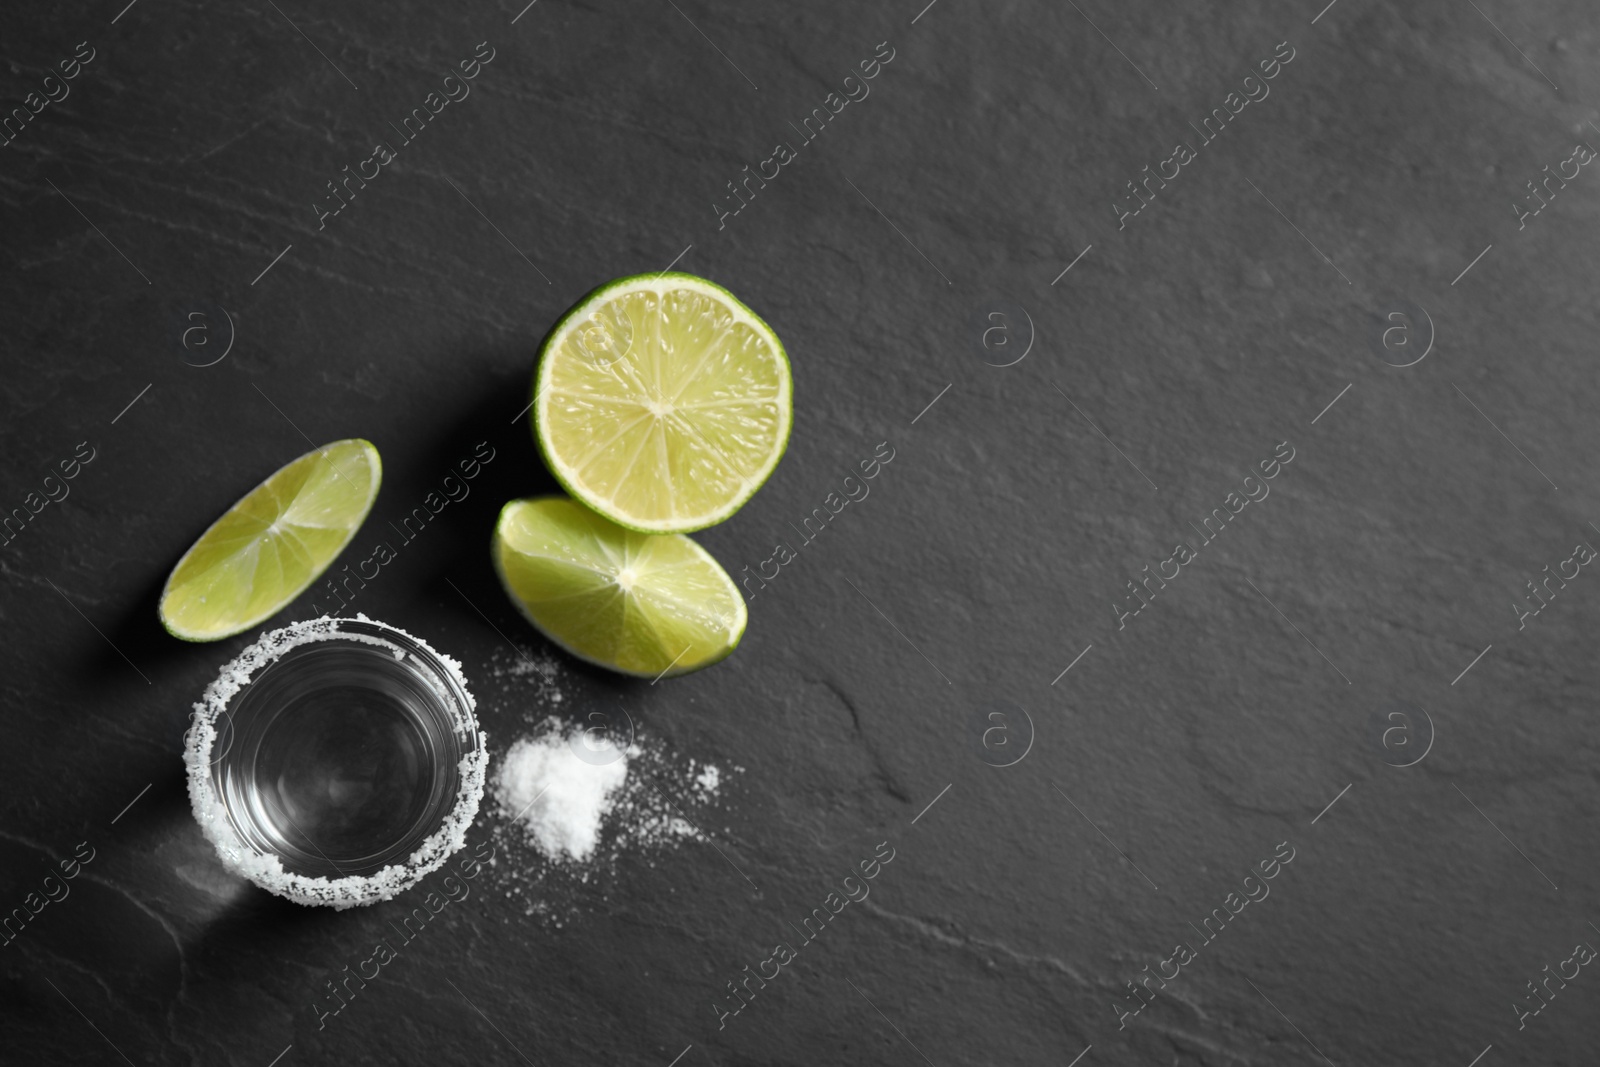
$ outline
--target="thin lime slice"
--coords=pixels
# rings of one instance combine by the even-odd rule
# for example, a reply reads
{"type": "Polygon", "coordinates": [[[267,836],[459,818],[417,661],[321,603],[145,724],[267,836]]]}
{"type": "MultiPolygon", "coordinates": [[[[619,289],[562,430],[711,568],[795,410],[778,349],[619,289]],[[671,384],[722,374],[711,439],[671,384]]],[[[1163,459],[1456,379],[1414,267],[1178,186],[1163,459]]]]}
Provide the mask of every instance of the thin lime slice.
{"type": "Polygon", "coordinates": [[[624,529],[567,498],[547,497],[512,501],[502,510],[493,538],[492,559],[506,592],[538,630],[575,656],[618,672],[652,678],[686,673],[718,662],[735,650],[749,619],[745,604],[731,578],[707,551],[683,535],[652,536],[624,529]]]}
{"type": "Polygon", "coordinates": [[[680,272],[624,278],[597,289],[556,324],[543,348],[535,382],[532,418],[540,447],[555,477],[580,501],[621,525],[643,532],[686,532],[710,526],[731,516],[767,480],[786,447],[792,420],[792,388],[788,359],[776,333],[730,292],[704,279],[680,272]]]}
{"type": "Polygon", "coordinates": [[[316,580],[348,544],[371,509],[381,482],[381,463],[376,447],[364,440],[348,438],[312,451],[284,466],[232,506],[190,548],[168,578],[160,603],[161,622],[172,635],[191,641],[216,640],[237,634],[272,617],[316,580]]]}

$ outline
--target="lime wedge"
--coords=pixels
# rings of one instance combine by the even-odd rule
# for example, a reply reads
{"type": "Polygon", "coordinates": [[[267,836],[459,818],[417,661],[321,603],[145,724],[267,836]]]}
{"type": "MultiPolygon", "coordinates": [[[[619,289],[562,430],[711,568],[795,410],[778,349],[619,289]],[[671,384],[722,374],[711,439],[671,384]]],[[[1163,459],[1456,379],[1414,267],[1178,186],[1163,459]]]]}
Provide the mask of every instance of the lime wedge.
{"type": "Polygon", "coordinates": [[[535,378],[532,417],[539,446],[556,479],[580,501],[621,525],[643,532],[690,532],[729,518],[762,485],[783,455],[792,421],[790,368],[782,343],[766,324],[726,289],[686,273],[626,277],[597,289],[558,322],[544,344],[535,378]]]}
{"type": "Polygon", "coordinates": [[[281,468],[231,507],[190,548],[168,578],[160,603],[161,622],[172,635],[190,641],[209,641],[231,636],[261,623],[282,609],[317,579],[347,545],[371,509],[381,482],[381,462],[376,448],[365,440],[348,438],[308,453],[281,468]]]}
{"type": "Polygon", "coordinates": [[[493,536],[492,558],[505,590],[533,625],[553,641],[580,659],[623,673],[652,678],[686,673],[715,663],[733,652],[744,632],[748,617],[745,604],[731,578],[707,551],[685,535],[645,535],[621,527],[566,498],[548,497],[512,501],[503,508],[493,536]]]}

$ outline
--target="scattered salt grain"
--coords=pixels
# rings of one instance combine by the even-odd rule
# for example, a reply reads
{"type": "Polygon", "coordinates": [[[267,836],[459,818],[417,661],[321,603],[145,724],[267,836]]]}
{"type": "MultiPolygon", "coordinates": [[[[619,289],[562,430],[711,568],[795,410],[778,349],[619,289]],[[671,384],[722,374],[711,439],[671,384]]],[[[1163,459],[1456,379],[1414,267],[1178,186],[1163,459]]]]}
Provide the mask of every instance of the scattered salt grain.
{"type": "Polygon", "coordinates": [[[557,866],[573,866],[580,881],[588,878],[585,861],[613,861],[627,849],[675,847],[682,841],[706,841],[700,813],[719,795],[724,772],[715,765],[689,760],[686,768],[671,761],[658,742],[644,735],[630,735],[624,748],[596,748],[582,730],[553,716],[541,721],[533,735],[515,741],[494,772],[494,795],[501,813],[543,856],[557,866]]]}
{"type": "Polygon", "coordinates": [[[533,687],[532,697],[539,704],[560,705],[566,697],[560,685],[560,662],[552,654],[516,646],[514,655],[499,648],[495,651],[487,670],[502,689],[522,688],[522,684],[531,682],[533,687]]]}
{"type": "Polygon", "coordinates": [[[655,869],[659,853],[707,842],[724,785],[744,768],[716,766],[673,754],[663,741],[642,731],[628,713],[609,701],[598,704],[555,654],[539,648],[514,647],[495,651],[486,667],[494,716],[524,722],[525,735],[494,762],[490,788],[502,821],[491,831],[508,863],[499,869],[498,886],[507,899],[520,900],[525,915],[558,929],[606,899],[636,861],[655,869]]]}

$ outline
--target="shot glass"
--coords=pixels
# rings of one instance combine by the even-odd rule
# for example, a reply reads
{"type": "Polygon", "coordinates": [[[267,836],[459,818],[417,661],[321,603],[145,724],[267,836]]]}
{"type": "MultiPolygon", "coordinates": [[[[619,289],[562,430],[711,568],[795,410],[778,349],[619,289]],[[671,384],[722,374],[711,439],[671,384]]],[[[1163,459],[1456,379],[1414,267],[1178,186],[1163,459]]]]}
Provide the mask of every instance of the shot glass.
{"type": "Polygon", "coordinates": [[[195,816],[225,864],[267,890],[299,903],[344,908],[388,899],[439,867],[461,844],[482,798],[487,750],[459,664],[403,630],[360,616],[311,620],[269,632],[226,666],[195,707],[185,749],[190,797],[195,816]]]}

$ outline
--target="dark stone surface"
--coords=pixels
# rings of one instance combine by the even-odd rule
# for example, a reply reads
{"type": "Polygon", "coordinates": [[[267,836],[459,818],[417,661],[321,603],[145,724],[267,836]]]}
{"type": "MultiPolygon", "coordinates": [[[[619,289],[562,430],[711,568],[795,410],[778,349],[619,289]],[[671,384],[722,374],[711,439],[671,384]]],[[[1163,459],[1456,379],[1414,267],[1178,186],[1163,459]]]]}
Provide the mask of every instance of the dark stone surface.
{"type": "Polygon", "coordinates": [[[95,458],[0,554],[5,628],[0,907],[15,908],[82,841],[95,859],[0,955],[6,1063],[498,1063],[704,1064],[1069,1064],[1171,1064],[1470,1063],[1593,1063],[1600,978],[1585,968],[1519,1031],[1514,1001],[1596,931],[1594,690],[1600,582],[1585,570],[1520,631],[1512,603],[1595,531],[1595,276],[1600,174],[1587,167],[1520,231],[1513,203],[1597,131],[1597,12],[1578,0],[1372,2],[1207,4],[1106,3],[676,4],[246,4],[109,3],[8,8],[4,97],[9,108],[87,40],[95,57],[0,155],[6,246],[3,507],[14,508],[84,441],[95,458]],[[539,339],[564,308],[604,279],[669,265],[730,285],[779,331],[795,363],[796,432],[776,477],[739,515],[699,538],[733,573],[760,563],[879,441],[896,452],[872,488],[756,597],[744,647],[717,668],[652,688],[563,662],[568,716],[621,700],[673,761],[739,766],[709,817],[717,845],[623,851],[585,880],[556,871],[527,891],[534,854],[501,835],[497,864],[322,1030],[311,1004],[415,899],[342,914],[293,907],[226,876],[190,819],[179,756],[189,703],[244,642],[184,646],[159,631],[154,597],[177,555],[237,495],[313,442],[365,435],[381,448],[388,477],[358,552],[484,439],[498,459],[356,605],[464,660],[497,755],[543,713],[528,679],[496,677],[495,658],[544,647],[498,591],[485,552],[493,514],[507,498],[551,488],[519,412],[539,339]],[[884,840],[896,859],[751,1005],[719,1031],[713,1001],[884,840]],[[495,53],[478,78],[322,230],[312,203],[485,40],[495,53]],[[1294,461],[1123,630],[1112,605],[1283,441],[1294,461]],[[1438,338],[1420,364],[1392,367],[1371,346],[1375,326],[1405,300],[1424,309],[1438,338]],[[1191,129],[1285,40],[1295,57],[1209,146],[1191,129]],[[885,40],[895,57],[813,143],[792,128],[885,40]],[[1192,929],[1284,841],[1295,856],[1211,945],[1192,929]],[[1114,200],[1183,140],[1196,157],[1120,231],[1114,200]],[[724,187],[782,140],[798,157],[719,229],[724,187]],[[1120,1031],[1126,985],[1182,941],[1198,956],[1120,1031]],[[996,700],[1024,708],[1035,732],[1025,759],[998,769],[1029,732],[1015,712],[985,750],[973,722],[996,700]],[[1371,743],[1371,715],[1412,702],[1411,748],[1371,743]]]}

